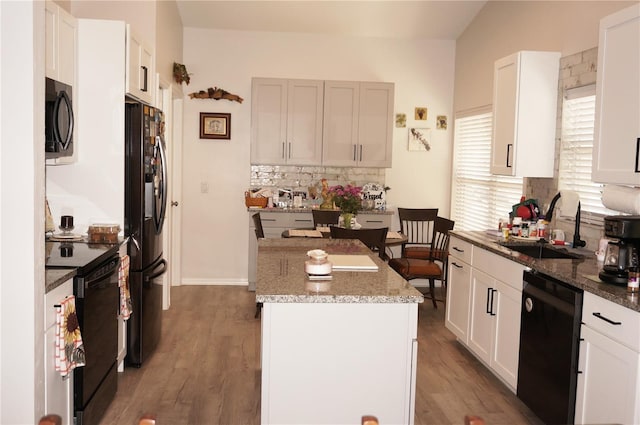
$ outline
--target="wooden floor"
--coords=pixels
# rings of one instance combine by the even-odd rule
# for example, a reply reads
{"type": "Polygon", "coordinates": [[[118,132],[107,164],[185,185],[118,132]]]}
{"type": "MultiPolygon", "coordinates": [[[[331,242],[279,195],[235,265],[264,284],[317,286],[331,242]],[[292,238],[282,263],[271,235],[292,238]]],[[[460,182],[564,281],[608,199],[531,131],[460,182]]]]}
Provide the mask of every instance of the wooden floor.
{"type": "MultiPolygon", "coordinates": [[[[119,375],[118,392],[100,425],[135,425],[139,417],[146,413],[154,413],[157,417],[157,425],[260,424],[260,373],[259,364],[260,320],[254,319],[255,307],[255,294],[242,287],[200,286],[184,286],[172,288],[172,308],[163,314],[163,335],[158,349],[141,369],[129,368],[119,375]]],[[[482,416],[488,424],[541,424],[538,420],[509,390],[458,343],[444,326],[444,306],[434,310],[429,300],[419,306],[419,349],[415,424],[462,424],[465,413],[482,416]]]]}

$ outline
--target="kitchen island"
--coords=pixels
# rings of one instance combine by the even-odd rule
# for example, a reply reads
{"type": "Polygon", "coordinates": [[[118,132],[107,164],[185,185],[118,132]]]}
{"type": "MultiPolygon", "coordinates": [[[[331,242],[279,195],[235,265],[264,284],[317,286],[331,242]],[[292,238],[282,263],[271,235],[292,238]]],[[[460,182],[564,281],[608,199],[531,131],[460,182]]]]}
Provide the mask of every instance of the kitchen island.
{"type": "Polygon", "coordinates": [[[375,415],[383,423],[413,424],[414,418],[417,339],[417,307],[424,297],[360,242],[351,240],[264,239],[259,242],[256,302],[263,302],[261,356],[262,378],[261,423],[296,424],[358,423],[362,415],[375,415]],[[307,250],[322,249],[331,254],[367,255],[378,267],[378,271],[333,271],[331,281],[309,280],[304,268],[307,250]]]}

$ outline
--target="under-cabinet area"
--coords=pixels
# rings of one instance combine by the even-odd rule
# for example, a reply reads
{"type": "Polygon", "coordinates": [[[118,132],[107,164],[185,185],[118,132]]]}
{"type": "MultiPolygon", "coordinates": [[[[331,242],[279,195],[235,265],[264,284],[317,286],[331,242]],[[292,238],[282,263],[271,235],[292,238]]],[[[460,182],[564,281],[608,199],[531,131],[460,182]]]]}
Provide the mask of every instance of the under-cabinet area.
{"type": "Polygon", "coordinates": [[[536,394],[552,394],[556,385],[538,376],[531,380],[532,361],[541,360],[541,355],[532,358],[529,352],[550,353],[550,363],[544,367],[566,377],[564,392],[555,396],[564,400],[564,407],[554,412],[577,424],[602,423],[640,423],[640,305],[637,295],[628,295],[625,287],[600,282],[597,277],[599,266],[592,252],[582,249],[559,250],[566,258],[534,258],[516,251],[512,241],[507,248],[502,241],[483,232],[453,231],[449,247],[449,274],[445,325],[466,348],[543,420],[548,412],[536,411],[545,407],[536,405],[525,397],[533,389],[536,394]],[[572,314],[561,322],[569,325],[566,332],[554,332],[561,325],[559,318],[549,314],[554,309],[563,314],[571,308],[572,314]],[[544,328],[531,320],[555,327],[541,338],[533,335],[544,328]],[[576,293],[575,302],[564,296],[564,292],[576,293]],[[540,346],[540,338],[553,346],[540,346]],[[560,285],[554,292],[553,285],[560,285]],[[560,361],[560,350],[564,360],[560,361]],[[578,341],[572,348],[572,341],[578,341]]]}

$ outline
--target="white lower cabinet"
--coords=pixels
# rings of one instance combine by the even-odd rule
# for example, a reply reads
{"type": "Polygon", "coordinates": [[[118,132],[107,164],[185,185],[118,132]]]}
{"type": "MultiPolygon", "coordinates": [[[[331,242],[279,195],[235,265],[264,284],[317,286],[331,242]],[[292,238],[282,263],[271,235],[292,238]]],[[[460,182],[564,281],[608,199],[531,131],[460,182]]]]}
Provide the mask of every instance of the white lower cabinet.
{"type": "MultiPolygon", "coordinates": [[[[515,392],[517,385],[522,285],[524,266],[474,246],[471,264],[465,264],[451,252],[449,286],[448,290],[446,327],[501,379],[515,392]],[[466,322],[465,308],[469,316],[466,322]]],[[[459,240],[452,238],[451,247],[461,249],[459,240]]],[[[470,250],[471,246],[462,249],[470,250]]]]}
{"type": "Polygon", "coordinates": [[[45,336],[44,340],[45,344],[44,356],[45,374],[45,412],[59,414],[62,418],[62,424],[66,425],[70,425],[74,423],[73,409],[73,372],[63,379],[60,374],[55,368],[56,315],[56,310],[54,306],[60,303],[66,296],[73,295],[73,281],[71,278],[45,295],[45,336]]]}
{"type": "Polygon", "coordinates": [[[382,424],[414,424],[416,367],[418,345],[417,334],[417,303],[349,303],[264,303],[262,315],[261,371],[262,375],[261,394],[261,424],[268,424],[342,424],[353,423],[364,414],[376,415],[382,424]]]}
{"type": "Polygon", "coordinates": [[[471,265],[472,245],[455,237],[451,237],[449,244],[449,251],[447,295],[447,303],[445,325],[463,344],[467,345],[469,341],[468,336],[470,307],[471,283],[471,265]]]}
{"type": "Polygon", "coordinates": [[[575,424],[607,423],[636,424],[640,423],[640,358],[640,314],[586,292],[584,296],[579,365],[576,401],[575,424]]]}

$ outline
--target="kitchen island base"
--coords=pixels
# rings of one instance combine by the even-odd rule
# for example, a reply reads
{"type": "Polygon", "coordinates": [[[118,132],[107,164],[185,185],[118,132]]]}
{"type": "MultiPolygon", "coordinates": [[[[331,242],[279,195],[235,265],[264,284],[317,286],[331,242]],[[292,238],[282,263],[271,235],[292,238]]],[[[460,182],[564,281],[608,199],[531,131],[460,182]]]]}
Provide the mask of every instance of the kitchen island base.
{"type": "Polygon", "coordinates": [[[414,424],[417,341],[417,303],[264,303],[262,315],[262,391],[261,424],[333,424],[358,423],[363,415],[374,415],[384,424],[414,424]]]}

